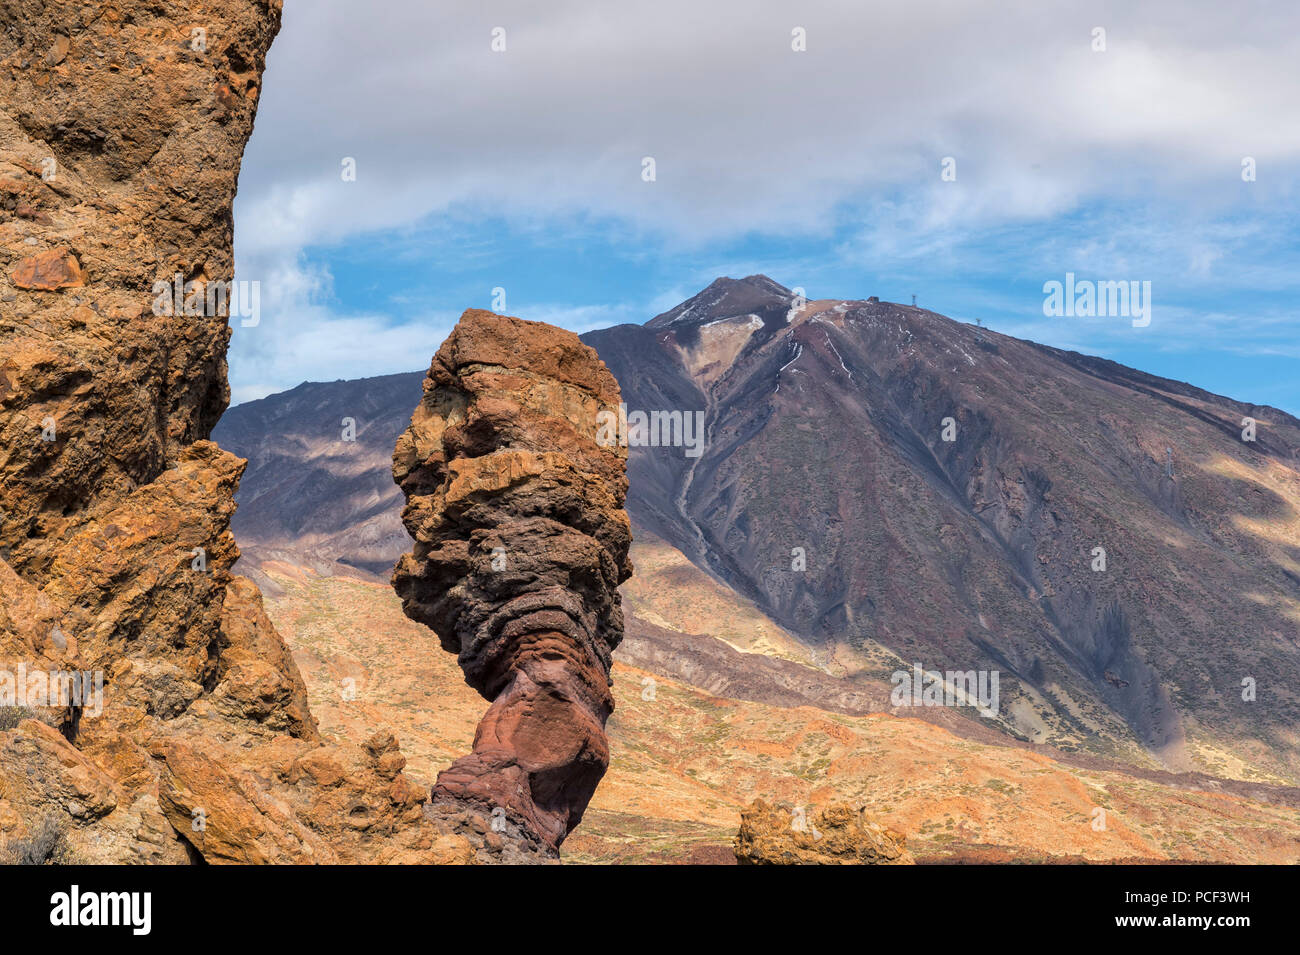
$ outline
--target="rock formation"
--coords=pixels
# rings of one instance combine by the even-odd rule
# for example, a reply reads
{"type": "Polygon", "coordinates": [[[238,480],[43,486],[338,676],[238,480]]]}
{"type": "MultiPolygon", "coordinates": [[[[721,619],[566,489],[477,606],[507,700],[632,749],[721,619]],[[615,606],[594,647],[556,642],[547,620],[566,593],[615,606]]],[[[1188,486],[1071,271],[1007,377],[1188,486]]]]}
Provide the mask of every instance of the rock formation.
{"type": "Polygon", "coordinates": [[[432,796],[434,804],[471,805],[536,840],[543,851],[554,850],[578,823],[610,760],[603,726],[614,707],[608,679],[612,652],[623,636],[618,586],[631,575],[624,446],[597,441],[601,412],[619,408],[619,386],[595,353],[570,332],[537,323],[470,309],[434,357],[419,405],[394,454],[394,477],[409,500],[402,517],[416,544],[398,564],[392,580],[408,616],[435,629],[445,650],[456,653],[468,683],[492,703],[477,730],[473,751],[440,774],[432,796]]]}
{"type": "Polygon", "coordinates": [[[231,208],[242,151],[252,128],[265,54],[280,25],[280,0],[158,0],[89,5],[65,0],[0,0],[0,389],[0,791],[0,849],[58,832],[67,859],[94,862],[424,862],[472,860],[473,847],[425,814],[423,789],[405,777],[396,739],[380,729],[360,747],[321,741],[295,664],[263,612],[259,591],[231,570],[239,554],[228,527],[244,462],[205,439],[228,402],[225,353],[231,329],[215,289],[233,279],[231,208]],[[103,693],[46,694],[36,672],[87,673],[103,693]]]}
{"type": "Polygon", "coordinates": [[[872,820],[865,810],[838,803],[810,810],[775,807],[760,799],[754,801],[742,814],[741,826],[734,843],[734,851],[738,863],[744,865],[859,865],[863,864],[906,865],[915,864],[905,845],[904,837],[872,820]]]}

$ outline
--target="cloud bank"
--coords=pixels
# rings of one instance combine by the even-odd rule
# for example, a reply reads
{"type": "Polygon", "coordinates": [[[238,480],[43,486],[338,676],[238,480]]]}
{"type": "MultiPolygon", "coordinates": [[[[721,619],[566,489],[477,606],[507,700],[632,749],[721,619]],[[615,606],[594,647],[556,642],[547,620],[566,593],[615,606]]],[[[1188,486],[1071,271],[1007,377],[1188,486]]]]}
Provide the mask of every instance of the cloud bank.
{"type": "MultiPolygon", "coordinates": [[[[286,3],[284,29],[271,54],[257,128],[245,160],[236,212],[238,276],[263,281],[263,324],[235,332],[231,363],[238,401],[311,378],[351,377],[422,365],[468,303],[429,289],[403,307],[400,288],[467,249],[421,242],[428,224],[450,214],[497,217],[512,229],[535,232],[578,219],[615,223],[624,256],[672,253],[716,262],[724,248],[754,235],[800,239],[802,268],[818,257],[904,276],[922,261],[989,275],[1035,263],[1037,283],[1070,269],[1167,274],[1192,286],[1231,283],[1294,287],[1282,259],[1246,255],[1252,243],[1291,256],[1300,123],[1300,8],[1281,4],[1152,3],[1002,2],[663,2],[642,5],[566,2],[451,5],[395,0],[376,5],[312,0],[286,3]],[[382,293],[367,297],[336,282],[336,272],[374,242],[410,236],[406,266],[382,293]],[[1242,182],[1242,162],[1253,159],[1257,180],[1242,182]],[[356,181],[342,181],[342,163],[355,160],[356,181]],[[654,182],[643,179],[644,158],[654,158],[654,182]],[[946,158],[956,179],[941,177],[946,158]]],[[[529,316],[579,325],[650,318],[650,297],[576,301],[560,284],[529,316]]]]}

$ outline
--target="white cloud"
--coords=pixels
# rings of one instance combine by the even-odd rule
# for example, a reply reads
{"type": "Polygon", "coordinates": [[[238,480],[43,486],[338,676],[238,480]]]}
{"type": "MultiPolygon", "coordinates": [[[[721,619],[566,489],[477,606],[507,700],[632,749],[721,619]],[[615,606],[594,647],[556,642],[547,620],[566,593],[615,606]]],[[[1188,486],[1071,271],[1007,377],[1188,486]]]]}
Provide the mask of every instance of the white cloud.
{"type": "MultiPolygon", "coordinates": [[[[238,376],[232,375],[232,405],[288,389],[301,382],[360,378],[424,368],[459,318],[460,312],[432,312],[410,308],[398,320],[386,313],[340,313],[327,304],[332,283],[327,271],[301,264],[291,265],[267,256],[261,271],[261,317],[256,325],[244,328],[240,320],[232,321],[231,366],[238,369],[238,376]]],[[[619,323],[645,321],[645,310],[634,304],[578,306],[538,302],[528,309],[528,318],[583,332],[619,323]]]]}
{"type": "Polygon", "coordinates": [[[584,208],[695,237],[752,229],[816,228],[830,208],[856,191],[893,187],[919,191],[935,222],[1053,214],[1084,196],[1148,188],[1147,176],[1172,186],[1215,178],[1236,182],[1240,157],[1251,154],[1272,173],[1300,157],[1300,123],[1278,121],[1297,114],[1300,74],[1286,66],[1300,58],[1300,12],[1274,6],[1246,17],[1213,3],[1172,0],[1088,15],[1108,27],[1108,51],[1090,51],[1092,20],[1080,17],[1073,2],[860,4],[674,0],[594,9],[586,2],[431,5],[419,0],[360,6],[349,0],[288,4],[284,29],[271,54],[258,132],[250,151],[242,204],[259,221],[277,222],[292,237],[335,238],[368,228],[399,225],[468,198],[515,213],[584,208]],[[951,155],[972,187],[957,209],[939,181],[939,159],[951,155]],[[808,52],[790,51],[790,29],[799,24],[808,30],[808,52]],[[338,181],[343,156],[358,159],[358,182],[338,181]],[[643,155],[657,158],[658,182],[640,181],[643,155]],[[507,28],[507,52],[489,50],[490,29],[507,28]]]}
{"type": "MultiPolygon", "coordinates": [[[[609,216],[679,249],[752,231],[831,235],[845,209],[875,209],[848,255],[874,256],[877,263],[948,253],[977,230],[1062,216],[1089,201],[1138,202],[1163,197],[1216,215],[1242,211],[1241,157],[1253,156],[1260,170],[1248,196],[1256,202],[1291,203],[1300,146],[1300,9],[1290,4],[1235,6],[1202,0],[1088,7],[1066,0],[936,0],[889,5],[823,0],[791,4],[765,0],[661,0],[653,4],[593,4],[576,0],[439,5],[420,0],[313,0],[285,5],[283,30],[271,52],[257,128],[246,156],[236,213],[238,273],[264,282],[264,327],[236,330],[232,361],[242,397],[296,377],[358,376],[406,353],[424,362],[455,316],[336,315],[327,277],[303,266],[306,246],[363,241],[367,233],[406,228],[462,204],[520,223],[571,215],[609,216]],[[957,159],[958,181],[940,182],[940,159],[957,159]],[[507,29],[507,52],[490,51],[490,30],[507,29]],[[641,158],[656,157],[657,182],[641,181],[641,158]],[[357,159],[357,182],[340,181],[342,158],[357,159]],[[790,50],[790,31],[807,29],[807,53],[790,50]],[[1107,52],[1090,50],[1095,26],[1107,29],[1107,52]]],[[[1223,255],[1213,236],[1171,234],[1172,266],[1209,280],[1223,255]]],[[[1069,255],[1121,260],[1127,245],[1102,236],[1088,246],[1071,233],[1069,255]]],[[[553,307],[567,325],[605,324],[605,309],[553,307]]],[[[608,308],[613,321],[646,319],[623,305],[608,308]]]]}

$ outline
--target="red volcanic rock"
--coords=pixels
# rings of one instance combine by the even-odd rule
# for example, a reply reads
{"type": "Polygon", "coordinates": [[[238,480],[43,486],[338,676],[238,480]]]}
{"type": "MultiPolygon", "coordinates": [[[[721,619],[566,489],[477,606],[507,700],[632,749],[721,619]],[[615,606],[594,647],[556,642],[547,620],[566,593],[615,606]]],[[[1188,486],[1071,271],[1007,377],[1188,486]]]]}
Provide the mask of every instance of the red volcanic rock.
{"type": "MultiPolygon", "coordinates": [[[[16,288],[48,291],[85,286],[85,277],[75,256],[66,249],[52,249],[23,259],[19,262],[12,275],[13,284],[16,288]]],[[[35,218],[35,213],[28,210],[30,218],[35,218]]]]}
{"type": "Polygon", "coordinates": [[[402,517],[416,544],[397,564],[393,581],[408,616],[435,629],[445,649],[456,654],[469,684],[492,702],[476,733],[474,750],[439,775],[432,802],[468,802],[496,822],[554,851],[579,821],[610,760],[603,726],[614,707],[608,678],[612,652],[624,634],[617,586],[630,576],[630,524],[623,508],[627,487],[624,448],[596,443],[598,414],[620,404],[618,384],[593,351],[569,331],[470,309],[433,359],[421,401],[394,454],[394,477],[409,500],[402,517]]]}

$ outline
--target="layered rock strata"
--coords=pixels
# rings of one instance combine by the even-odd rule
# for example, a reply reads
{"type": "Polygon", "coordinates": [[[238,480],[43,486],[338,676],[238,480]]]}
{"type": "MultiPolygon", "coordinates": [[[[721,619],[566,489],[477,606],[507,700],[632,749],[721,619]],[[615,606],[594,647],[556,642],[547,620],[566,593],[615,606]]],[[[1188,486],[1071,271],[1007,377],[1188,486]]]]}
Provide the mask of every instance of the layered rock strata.
{"type": "Polygon", "coordinates": [[[612,653],[624,634],[617,586],[630,576],[630,525],[624,508],[626,448],[600,439],[601,414],[620,406],[618,384],[596,355],[572,333],[541,324],[470,309],[434,357],[409,429],[398,439],[393,474],[408,500],[402,519],[415,541],[413,551],[399,561],[392,580],[408,616],[433,628],[445,650],[456,654],[467,682],[492,703],[477,730],[473,751],[440,774],[431,796],[434,804],[474,805],[500,828],[531,836],[542,851],[554,851],[578,823],[609,762],[604,726],[614,706],[609,677],[612,653]]]}

